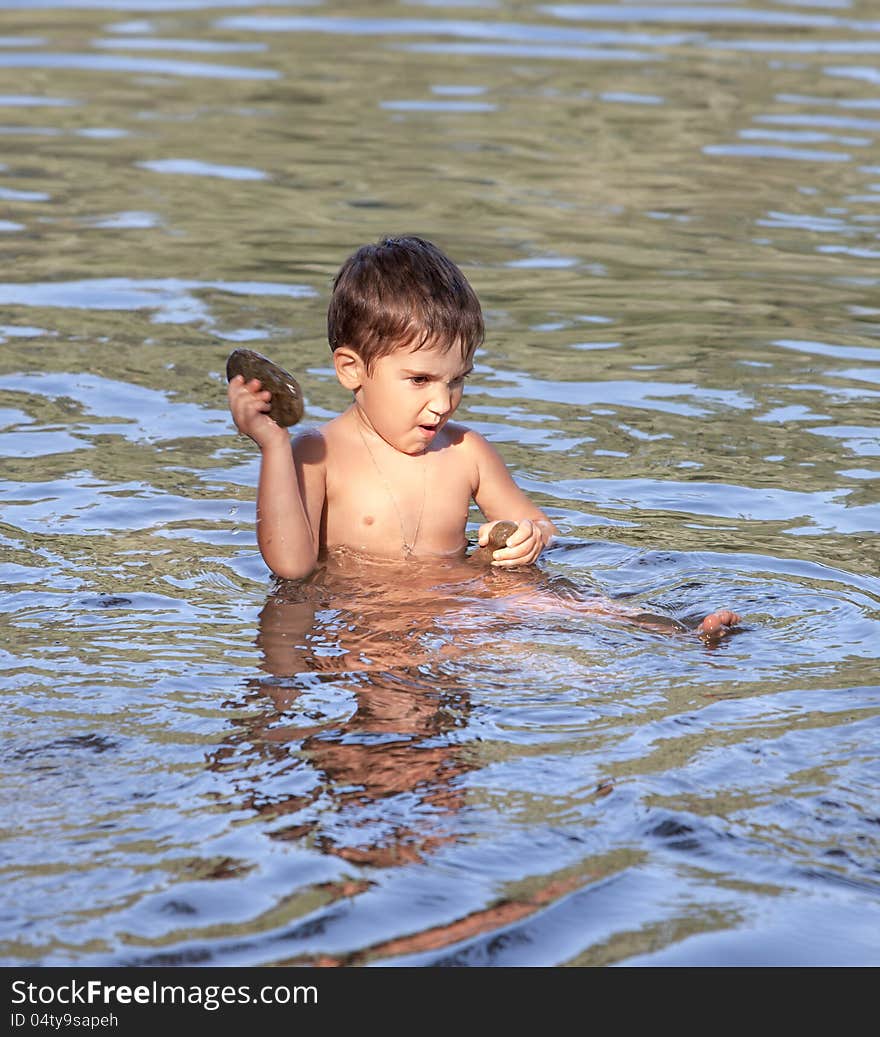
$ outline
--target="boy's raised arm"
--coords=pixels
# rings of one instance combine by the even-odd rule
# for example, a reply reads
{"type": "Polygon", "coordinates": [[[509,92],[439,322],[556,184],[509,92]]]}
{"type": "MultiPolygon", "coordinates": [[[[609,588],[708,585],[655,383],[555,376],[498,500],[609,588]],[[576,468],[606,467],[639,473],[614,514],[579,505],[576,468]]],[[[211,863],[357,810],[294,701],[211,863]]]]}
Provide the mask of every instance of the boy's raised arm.
{"type": "Polygon", "coordinates": [[[258,381],[246,383],[240,375],[229,382],[229,404],[237,428],[256,442],[262,452],[257,497],[257,541],[264,561],[276,576],[285,579],[302,579],[314,570],[318,555],[320,526],[325,493],[324,443],[320,433],[312,432],[301,435],[292,446],[287,432],[264,413],[268,408],[268,392],[261,391],[258,381]]]}
{"type": "Polygon", "coordinates": [[[310,574],[315,568],[319,549],[319,531],[325,491],[325,471],[323,461],[323,438],[316,432],[302,434],[292,446],[285,433],[286,443],[263,448],[257,498],[256,521],[257,542],[265,562],[275,575],[283,579],[300,579],[310,574]]]}
{"type": "Polygon", "coordinates": [[[486,546],[492,525],[499,520],[512,520],[517,522],[519,528],[508,538],[507,547],[495,551],[492,565],[511,567],[532,564],[557,532],[553,523],[515,483],[498,451],[479,434],[469,430],[466,439],[476,461],[477,483],[473,496],[476,503],[488,521],[479,529],[479,546],[486,546]]]}

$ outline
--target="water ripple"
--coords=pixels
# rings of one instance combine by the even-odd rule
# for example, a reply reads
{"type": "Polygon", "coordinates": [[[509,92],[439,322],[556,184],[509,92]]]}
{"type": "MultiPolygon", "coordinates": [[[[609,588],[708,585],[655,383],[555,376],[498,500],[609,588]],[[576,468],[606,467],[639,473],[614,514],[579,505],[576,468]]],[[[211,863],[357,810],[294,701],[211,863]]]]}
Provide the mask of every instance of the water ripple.
{"type": "Polygon", "coordinates": [[[169,278],[159,279],[104,278],[77,281],[11,284],[0,284],[0,303],[11,306],[71,308],[93,310],[153,310],[155,321],[176,324],[197,321],[211,322],[210,308],[195,293],[214,290],[239,295],[271,296],[298,299],[311,298],[316,291],[308,285],[258,282],[202,281],[169,278]]]}
{"type": "MultiPolygon", "coordinates": [[[[0,38],[3,235],[0,343],[0,614],[6,735],[0,750],[4,890],[4,964],[343,965],[877,964],[877,801],[880,611],[877,273],[880,177],[870,155],[880,124],[874,64],[880,30],[868,3],[515,4],[431,2],[372,10],[271,0],[0,0],[9,28],[0,38]],[[224,355],[234,342],[255,341],[301,377],[312,419],[332,418],[350,402],[327,362],[326,303],[335,270],[357,244],[405,231],[433,237],[459,261],[481,297],[487,329],[460,415],[497,446],[511,472],[563,530],[534,568],[507,574],[455,559],[385,567],[332,557],[304,583],[272,582],[255,538],[259,451],[235,430],[225,406],[224,355]],[[720,606],[740,612],[740,628],[715,642],[696,634],[701,617],[720,606]]],[[[471,541],[483,517],[467,514],[471,541]]]]}
{"type": "Polygon", "coordinates": [[[121,72],[206,78],[260,80],[277,79],[278,73],[273,70],[201,63],[197,62],[124,57],[98,54],[58,53],[30,53],[0,53],[0,69],[48,69],[79,70],[91,72],[121,72]]]}

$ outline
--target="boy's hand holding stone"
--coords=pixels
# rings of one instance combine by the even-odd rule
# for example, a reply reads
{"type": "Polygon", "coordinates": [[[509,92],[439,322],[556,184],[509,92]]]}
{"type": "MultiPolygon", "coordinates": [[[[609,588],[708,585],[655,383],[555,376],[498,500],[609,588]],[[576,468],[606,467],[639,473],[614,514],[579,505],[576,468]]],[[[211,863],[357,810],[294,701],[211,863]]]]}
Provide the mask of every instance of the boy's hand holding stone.
{"type": "Polygon", "coordinates": [[[242,375],[236,375],[228,383],[228,400],[234,422],[240,433],[249,437],[262,449],[276,442],[289,444],[289,433],[267,415],[270,408],[271,392],[261,389],[261,382],[255,378],[247,382],[242,375]]]}
{"type": "Polygon", "coordinates": [[[289,437],[278,432],[299,422],[303,416],[304,406],[302,393],[298,383],[292,375],[260,353],[244,348],[237,348],[229,354],[226,364],[226,375],[229,383],[228,396],[231,412],[239,432],[251,438],[262,448],[274,442],[289,444],[289,437]]]}
{"type": "MultiPolygon", "coordinates": [[[[537,559],[545,545],[544,533],[538,520],[524,519],[517,524],[515,530],[507,538],[506,545],[495,550],[491,564],[496,566],[509,568],[531,564],[537,559]]],[[[499,523],[491,522],[481,526],[479,530],[479,544],[482,548],[489,544],[492,530],[499,523]]]]}

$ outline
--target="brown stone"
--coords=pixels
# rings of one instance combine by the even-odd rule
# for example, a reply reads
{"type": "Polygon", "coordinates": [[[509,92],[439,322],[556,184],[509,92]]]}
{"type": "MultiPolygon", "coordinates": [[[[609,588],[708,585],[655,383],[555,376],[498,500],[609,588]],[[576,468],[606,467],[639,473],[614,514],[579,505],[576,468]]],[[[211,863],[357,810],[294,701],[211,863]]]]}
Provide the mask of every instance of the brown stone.
{"type": "Polygon", "coordinates": [[[491,564],[495,551],[502,548],[506,547],[507,539],[516,531],[518,523],[511,521],[502,521],[495,524],[490,531],[488,543],[485,547],[478,547],[471,556],[475,561],[485,564],[491,564]]]}
{"type": "Polygon", "coordinates": [[[260,381],[262,389],[272,392],[268,414],[276,423],[283,427],[287,427],[297,424],[302,418],[304,411],[302,392],[296,379],[288,372],[258,352],[243,348],[236,348],[228,357],[226,367],[227,380],[231,381],[236,375],[242,375],[246,382],[256,378],[260,381]]]}

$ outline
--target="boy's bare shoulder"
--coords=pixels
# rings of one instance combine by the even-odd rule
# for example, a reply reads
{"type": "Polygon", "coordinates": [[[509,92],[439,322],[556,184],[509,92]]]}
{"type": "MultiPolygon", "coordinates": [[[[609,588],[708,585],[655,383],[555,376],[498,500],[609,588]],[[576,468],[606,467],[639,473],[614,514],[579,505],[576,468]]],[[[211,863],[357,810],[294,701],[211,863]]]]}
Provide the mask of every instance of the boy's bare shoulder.
{"type": "Polygon", "coordinates": [[[449,422],[445,427],[451,445],[461,447],[478,463],[482,459],[497,455],[497,451],[483,435],[468,427],[457,423],[449,422]]]}
{"type": "Polygon", "coordinates": [[[487,442],[482,435],[465,425],[455,422],[448,421],[444,427],[444,431],[447,437],[448,443],[453,446],[460,446],[466,449],[479,449],[481,445],[487,442]]]}
{"type": "Polygon", "coordinates": [[[301,463],[310,464],[322,464],[326,461],[327,443],[323,428],[314,427],[300,430],[292,441],[292,448],[294,455],[301,463]]]}
{"type": "Polygon", "coordinates": [[[312,464],[326,464],[329,455],[339,458],[349,452],[352,445],[356,442],[352,435],[352,423],[345,412],[320,426],[304,429],[295,436],[292,442],[292,446],[295,457],[303,463],[312,464]]]}
{"type": "Polygon", "coordinates": [[[465,425],[449,422],[444,428],[448,445],[452,447],[458,465],[468,473],[472,493],[476,491],[493,459],[499,457],[493,446],[479,433],[465,425]]]}

